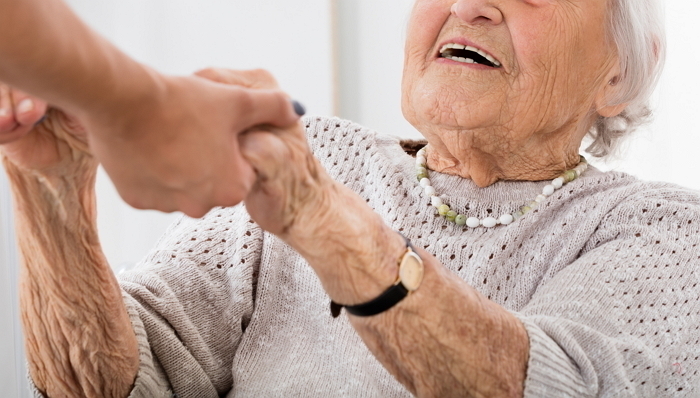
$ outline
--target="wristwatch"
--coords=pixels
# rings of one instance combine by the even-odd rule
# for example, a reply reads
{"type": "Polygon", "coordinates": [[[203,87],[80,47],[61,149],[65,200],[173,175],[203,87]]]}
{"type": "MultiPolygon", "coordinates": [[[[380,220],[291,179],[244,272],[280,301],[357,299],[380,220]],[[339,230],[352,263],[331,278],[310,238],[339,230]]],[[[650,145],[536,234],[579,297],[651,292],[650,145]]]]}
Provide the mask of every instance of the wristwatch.
{"type": "Polygon", "coordinates": [[[348,313],[358,316],[366,317],[379,314],[391,308],[402,300],[409,294],[418,289],[422,281],[424,273],[424,265],[422,260],[408,239],[402,235],[406,242],[406,251],[398,261],[399,269],[399,274],[394,284],[376,298],[368,302],[356,305],[342,305],[332,301],[330,307],[332,316],[335,318],[339,316],[342,308],[345,308],[348,313]]]}

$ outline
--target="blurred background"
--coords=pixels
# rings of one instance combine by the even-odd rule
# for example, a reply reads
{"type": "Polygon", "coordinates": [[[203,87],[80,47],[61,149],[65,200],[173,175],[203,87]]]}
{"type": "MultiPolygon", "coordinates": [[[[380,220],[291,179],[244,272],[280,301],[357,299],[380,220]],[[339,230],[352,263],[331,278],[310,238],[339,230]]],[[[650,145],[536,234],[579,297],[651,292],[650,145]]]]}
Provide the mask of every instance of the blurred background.
{"type": "MultiPolygon", "coordinates": [[[[276,76],[283,89],[305,104],[310,115],[334,115],[353,120],[382,132],[407,137],[419,137],[418,133],[403,119],[400,109],[400,86],[405,28],[413,0],[110,0],[68,0],[75,10],[94,28],[136,59],[169,74],[188,74],[208,66],[238,69],[266,68],[276,76]]],[[[700,3],[694,0],[665,1],[669,48],[667,64],[660,86],[654,95],[655,121],[626,142],[619,156],[606,162],[591,160],[598,168],[626,171],[643,179],[669,181],[700,190],[700,157],[697,152],[700,147],[700,74],[695,71],[700,60],[696,20],[700,12],[700,3]]],[[[0,173],[0,395],[8,397],[27,397],[23,348],[17,308],[17,254],[14,241],[11,199],[4,173],[0,173]]],[[[105,174],[101,173],[97,182],[100,237],[108,259],[117,273],[132,266],[144,256],[169,224],[180,215],[133,210],[121,201],[105,174]]]]}

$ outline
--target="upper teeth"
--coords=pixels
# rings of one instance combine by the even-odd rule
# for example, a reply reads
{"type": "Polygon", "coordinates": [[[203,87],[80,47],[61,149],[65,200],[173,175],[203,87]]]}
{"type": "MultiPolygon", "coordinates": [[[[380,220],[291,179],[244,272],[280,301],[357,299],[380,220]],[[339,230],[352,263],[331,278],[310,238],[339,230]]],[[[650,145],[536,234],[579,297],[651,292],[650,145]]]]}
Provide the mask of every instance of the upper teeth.
{"type": "MultiPolygon", "coordinates": [[[[476,53],[487,59],[497,67],[499,67],[502,65],[497,60],[487,53],[483,51],[473,47],[454,43],[448,43],[443,46],[440,51],[442,53],[448,49],[452,49],[463,50],[471,51],[476,53]]],[[[467,58],[457,57],[449,57],[459,61],[466,62],[472,61],[471,64],[474,61],[467,58]]]]}

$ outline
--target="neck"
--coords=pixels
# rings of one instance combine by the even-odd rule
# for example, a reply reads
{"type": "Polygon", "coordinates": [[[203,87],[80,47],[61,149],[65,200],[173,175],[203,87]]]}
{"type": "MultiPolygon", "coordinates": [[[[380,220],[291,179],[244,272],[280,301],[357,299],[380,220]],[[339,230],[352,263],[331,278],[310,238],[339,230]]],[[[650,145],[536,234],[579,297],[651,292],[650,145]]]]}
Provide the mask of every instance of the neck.
{"type": "MultiPolygon", "coordinates": [[[[495,147],[476,145],[472,142],[467,145],[448,145],[445,140],[429,140],[427,151],[427,164],[429,169],[442,173],[456,175],[473,180],[479,187],[486,187],[500,180],[540,181],[553,179],[579,164],[580,160],[578,151],[580,142],[569,145],[553,145],[546,143],[524,145],[520,143],[512,144],[506,147],[517,147],[517,150],[509,150],[502,145],[495,147]]],[[[465,143],[466,139],[455,142],[465,143]]]]}

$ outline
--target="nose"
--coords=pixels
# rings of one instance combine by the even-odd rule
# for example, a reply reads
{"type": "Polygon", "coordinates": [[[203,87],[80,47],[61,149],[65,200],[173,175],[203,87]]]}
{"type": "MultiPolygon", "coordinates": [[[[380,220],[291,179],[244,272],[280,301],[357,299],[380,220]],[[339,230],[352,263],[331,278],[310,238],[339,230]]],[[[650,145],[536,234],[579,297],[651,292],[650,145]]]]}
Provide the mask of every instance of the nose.
{"type": "Polygon", "coordinates": [[[497,25],[503,22],[503,16],[500,10],[494,5],[492,0],[458,0],[451,6],[451,14],[457,17],[468,23],[484,22],[497,25]]]}

